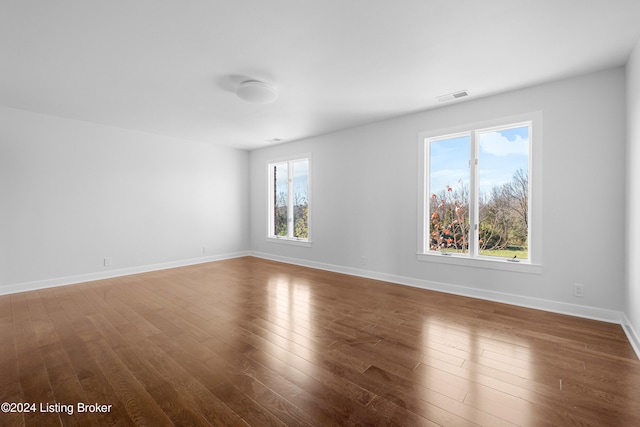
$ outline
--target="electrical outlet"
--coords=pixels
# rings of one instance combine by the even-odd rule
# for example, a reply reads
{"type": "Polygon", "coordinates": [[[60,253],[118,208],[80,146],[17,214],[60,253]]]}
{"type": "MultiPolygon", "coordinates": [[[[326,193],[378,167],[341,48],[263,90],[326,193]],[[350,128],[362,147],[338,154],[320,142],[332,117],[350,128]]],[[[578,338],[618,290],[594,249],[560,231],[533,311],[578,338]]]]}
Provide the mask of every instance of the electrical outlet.
{"type": "Polygon", "coordinates": [[[366,266],[368,262],[367,258],[366,256],[362,256],[361,259],[361,265],[366,266]]]}
{"type": "Polygon", "coordinates": [[[574,297],[584,297],[584,285],[580,284],[574,284],[574,297]]]}
{"type": "Polygon", "coordinates": [[[202,252],[203,254],[207,252],[207,246],[202,246],[202,252]]]}
{"type": "Polygon", "coordinates": [[[107,267],[112,265],[112,261],[111,257],[105,257],[104,260],[104,266],[107,267]]]}

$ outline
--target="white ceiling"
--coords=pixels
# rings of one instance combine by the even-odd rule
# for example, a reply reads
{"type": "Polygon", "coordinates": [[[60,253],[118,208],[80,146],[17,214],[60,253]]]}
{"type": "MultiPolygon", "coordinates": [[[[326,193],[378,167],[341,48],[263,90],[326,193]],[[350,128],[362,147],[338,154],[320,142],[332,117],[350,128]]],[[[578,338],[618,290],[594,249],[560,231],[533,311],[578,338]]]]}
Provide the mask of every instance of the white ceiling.
{"type": "Polygon", "coordinates": [[[469,90],[469,99],[591,71],[624,64],[640,35],[640,0],[197,0],[0,0],[0,105],[169,136],[248,149],[269,145],[265,140],[275,138],[290,141],[443,105],[435,97],[460,90],[469,90]],[[235,97],[234,88],[246,78],[263,79],[279,88],[278,102],[267,105],[251,105],[235,97]]]}

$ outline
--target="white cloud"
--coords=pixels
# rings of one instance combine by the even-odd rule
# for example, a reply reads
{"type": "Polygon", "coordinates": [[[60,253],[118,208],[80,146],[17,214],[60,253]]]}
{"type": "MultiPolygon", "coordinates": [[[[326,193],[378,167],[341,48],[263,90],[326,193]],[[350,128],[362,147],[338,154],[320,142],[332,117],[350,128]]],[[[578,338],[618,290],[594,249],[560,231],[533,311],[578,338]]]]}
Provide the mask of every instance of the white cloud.
{"type": "Polygon", "coordinates": [[[469,169],[442,169],[431,173],[430,180],[430,190],[433,194],[447,189],[447,185],[452,187],[457,190],[461,184],[468,187],[469,183],[469,169]]]}
{"type": "Polygon", "coordinates": [[[500,186],[506,183],[511,181],[513,176],[511,169],[507,170],[503,169],[502,170],[490,169],[484,169],[480,168],[479,178],[480,194],[486,194],[490,193],[491,189],[494,187],[500,186]]]}
{"type": "Polygon", "coordinates": [[[480,136],[480,150],[484,153],[496,156],[519,155],[528,155],[528,138],[523,138],[519,135],[516,135],[514,140],[509,140],[499,132],[489,132],[480,136]]]}

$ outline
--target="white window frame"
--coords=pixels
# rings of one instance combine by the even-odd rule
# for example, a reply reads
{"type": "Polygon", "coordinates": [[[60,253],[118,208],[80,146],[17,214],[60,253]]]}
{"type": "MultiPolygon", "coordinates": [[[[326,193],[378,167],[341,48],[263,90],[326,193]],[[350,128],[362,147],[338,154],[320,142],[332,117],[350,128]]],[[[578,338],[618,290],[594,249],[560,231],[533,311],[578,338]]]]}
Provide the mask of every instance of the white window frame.
{"type": "Polygon", "coordinates": [[[444,129],[419,133],[419,147],[418,164],[420,177],[418,199],[418,228],[417,259],[421,261],[536,274],[542,274],[542,112],[534,112],[521,115],[506,117],[444,129]],[[530,125],[529,148],[529,232],[529,259],[515,261],[504,258],[479,255],[477,248],[477,231],[474,225],[478,223],[476,200],[478,169],[474,163],[477,158],[477,143],[475,139],[475,133],[516,127],[525,124],[530,125]],[[428,241],[426,237],[429,233],[429,194],[429,168],[430,162],[428,144],[432,141],[451,138],[467,134],[471,134],[470,173],[470,209],[469,216],[471,224],[469,253],[463,254],[449,253],[445,256],[441,253],[428,250],[428,241]]]}
{"type": "Polygon", "coordinates": [[[311,247],[312,243],[311,239],[312,195],[311,197],[312,168],[311,153],[306,153],[299,155],[286,157],[273,160],[267,161],[267,209],[267,232],[266,241],[273,243],[279,243],[307,247],[311,247]],[[306,239],[298,238],[293,236],[294,227],[293,218],[294,201],[293,178],[293,163],[301,160],[307,160],[308,168],[308,178],[307,201],[308,216],[307,223],[308,232],[306,239]],[[273,199],[274,185],[273,167],[278,164],[287,163],[288,179],[288,209],[287,220],[288,236],[278,236],[273,233],[275,219],[273,213],[275,208],[273,199]]]}

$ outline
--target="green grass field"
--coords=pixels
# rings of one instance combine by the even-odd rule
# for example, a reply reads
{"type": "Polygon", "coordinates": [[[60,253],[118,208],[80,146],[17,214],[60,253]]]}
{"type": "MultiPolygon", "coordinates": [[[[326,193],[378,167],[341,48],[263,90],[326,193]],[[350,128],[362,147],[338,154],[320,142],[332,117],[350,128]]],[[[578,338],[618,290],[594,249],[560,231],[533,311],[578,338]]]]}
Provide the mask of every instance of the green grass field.
{"type": "Polygon", "coordinates": [[[528,259],[528,249],[504,249],[502,250],[488,250],[480,251],[480,255],[491,256],[509,258],[516,256],[516,259],[528,259]]]}
{"type": "MultiPolygon", "coordinates": [[[[513,258],[514,256],[518,259],[528,259],[528,249],[503,249],[501,250],[481,250],[480,254],[484,256],[489,256],[507,258],[513,258]]],[[[454,249],[445,249],[445,252],[450,252],[454,253],[459,252],[454,249]]]]}

